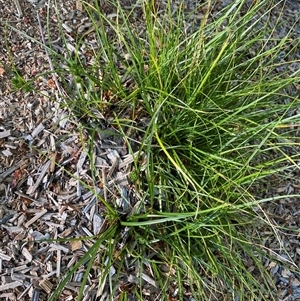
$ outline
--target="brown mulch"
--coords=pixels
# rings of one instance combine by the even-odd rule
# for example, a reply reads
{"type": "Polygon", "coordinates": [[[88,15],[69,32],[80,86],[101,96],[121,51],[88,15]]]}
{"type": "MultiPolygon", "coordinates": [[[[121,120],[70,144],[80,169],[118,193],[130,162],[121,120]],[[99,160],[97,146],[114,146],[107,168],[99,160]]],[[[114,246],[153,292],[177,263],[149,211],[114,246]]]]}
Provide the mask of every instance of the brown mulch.
{"type": "MultiPolygon", "coordinates": [[[[90,154],[87,150],[85,142],[91,135],[81,127],[80,121],[63,105],[70,97],[53,72],[52,62],[43,45],[51,42],[62,56],[66,50],[61,38],[59,22],[63,24],[62,29],[67,39],[67,47],[72,51],[76,45],[75,34],[85,35],[86,45],[93,46],[93,26],[78,0],[57,1],[58,7],[49,1],[0,0],[1,21],[7,21],[8,27],[0,26],[0,238],[0,300],[46,300],[55,287],[55,279],[61,277],[88,248],[88,242],[52,242],[34,243],[38,240],[90,236],[92,243],[94,238],[107,225],[102,205],[96,202],[96,194],[100,194],[103,199],[114,198],[117,210],[124,211],[129,204],[133,205],[140,200],[138,194],[130,194],[130,184],[128,179],[133,159],[115,128],[102,125],[106,133],[95,138],[94,148],[90,154]],[[19,75],[33,87],[27,86],[28,92],[13,89],[14,84],[19,89],[23,84],[19,75]],[[91,172],[91,156],[97,169],[96,175],[91,172]],[[46,24],[50,25],[51,39],[49,39],[46,24]],[[48,7],[50,11],[50,20],[47,24],[48,7]],[[40,42],[35,42],[31,37],[40,42]]],[[[299,246],[298,237],[288,231],[277,231],[279,241],[273,234],[260,232],[260,236],[266,238],[264,247],[270,249],[287,262],[287,266],[269,260],[265,264],[278,286],[278,300],[300,300],[299,246]]],[[[264,210],[272,223],[291,228],[299,228],[299,201],[296,197],[269,204],[264,210]]],[[[300,188],[298,169],[293,169],[283,184],[275,181],[264,191],[275,196],[281,193],[299,194],[300,188]]],[[[278,37],[285,36],[293,23],[298,22],[297,16],[300,12],[300,2],[289,0],[285,4],[282,26],[275,31],[278,37]]],[[[82,275],[76,274],[62,296],[60,300],[72,300],[78,290],[82,275]]],[[[94,285],[94,279],[90,279],[89,287],[86,292],[86,300],[91,296],[101,296],[106,287],[94,285]]],[[[144,275],[145,286],[153,286],[154,282],[150,275],[144,275]]],[[[216,1],[215,10],[219,10],[231,1],[216,1]]],[[[193,11],[196,1],[186,1],[187,11],[193,11]]],[[[115,13],[104,2],[103,9],[108,15],[115,13]]],[[[131,1],[124,1],[124,6],[130,7],[131,1]]],[[[300,33],[299,25],[295,31],[295,35],[300,33]]],[[[137,276],[128,272],[132,280],[137,276]]],[[[274,20],[280,15],[274,11],[274,20]]],[[[95,112],[95,116],[101,116],[100,112],[95,112]]]]}

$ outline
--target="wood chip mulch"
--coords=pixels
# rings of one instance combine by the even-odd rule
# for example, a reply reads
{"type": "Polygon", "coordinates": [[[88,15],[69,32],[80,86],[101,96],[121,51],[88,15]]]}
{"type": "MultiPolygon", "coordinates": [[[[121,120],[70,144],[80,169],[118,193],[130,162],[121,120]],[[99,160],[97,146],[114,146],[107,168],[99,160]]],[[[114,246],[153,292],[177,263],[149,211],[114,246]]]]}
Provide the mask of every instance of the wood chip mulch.
{"type": "MultiPolygon", "coordinates": [[[[46,300],[57,285],[56,281],[87,251],[95,236],[99,234],[108,225],[100,199],[114,203],[117,211],[126,212],[141,200],[138,192],[132,190],[129,179],[133,161],[139,159],[141,163],[147,159],[146,155],[137,153],[131,156],[118,130],[103,121],[102,132],[98,132],[91,150],[87,142],[91,138],[90,133],[83,129],[80,123],[63,104],[68,97],[56,76],[48,72],[54,69],[43,45],[49,42],[46,29],[47,9],[51,10],[50,21],[51,43],[55,44],[58,51],[64,52],[60,39],[57,12],[52,1],[24,0],[0,0],[1,21],[7,21],[9,25],[27,34],[21,34],[9,27],[0,26],[0,276],[0,300],[46,300]],[[19,75],[27,81],[28,92],[24,93],[13,89],[13,85],[19,87],[23,85],[19,75]],[[84,237],[91,237],[91,241],[81,240],[63,242],[58,239],[84,237]],[[29,37],[36,38],[41,44],[33,42],[29,37]],[[96,173],[91,171],[91,166],[96,166],[96,173]],[[56,242],[46,241],[57,238],[56,242]]],[[[270,248],[294,264],[289,269],[276,262],[269,262],[264,264],[278,284],[279,300],[295,300],[300,297],[300,273],[294,265],[299,263],[300,250],[298,238],[285,233],[280,233],[281,239],[286,244],[284,253],[276,240],[266,241],[266,247],[270,248]]],[[[92,44],[93,27],[79,0],[56,1],[67,40],[67,46],[71,49],[75,47],[73,35],[74,31],[86,36],[86,43],[92,44]]],[[[280,223],[288,226],[299,227],[299,204],[295,198],[275,205],[270,205],[268,211],[275,224],[280,223]]],[[[84,273],[77,272],[64,291],[61,300],[74,300],[84,273]]],[[[107,295],[108,289],[105,285],[96,285],[96,280],[91,278],[86,293],[85,300],[96,300],[96,297],[107,295]]],[[[295,14],[300,13],[299,1],[287,1],[285,15],[289,22],[297,22],[295,14]]],[[[150,273],[143,275],[145,300],[150,300],[147,291],[157,292],[155,281],[150,273]]],[[[289,180],[275,188],[281,194],[285,188],[294,193],[300,190],[295,181],[289,180]]],[[[135,283],[137,275],[128,271],[127,280],[135,283]]],[[[197,1],[187,1],[187,11],[192,11],[197,1]]],[[[221,9],[229,1],[216,1],[216,10],[221,9]]],[[[284,35],[289,29],[283,26],[278,33],[284,35]]],[[[131,1],[124,1],[124,6],[130,7],[131,1]]],[[[113,15],[109,8],[104,5],[103,9],[113,15]]],[[[102,116],[99,112],[95,112],[101,121],[102,116]]],[[[189,300],[197,300],[197,295],[189,300]]]]}

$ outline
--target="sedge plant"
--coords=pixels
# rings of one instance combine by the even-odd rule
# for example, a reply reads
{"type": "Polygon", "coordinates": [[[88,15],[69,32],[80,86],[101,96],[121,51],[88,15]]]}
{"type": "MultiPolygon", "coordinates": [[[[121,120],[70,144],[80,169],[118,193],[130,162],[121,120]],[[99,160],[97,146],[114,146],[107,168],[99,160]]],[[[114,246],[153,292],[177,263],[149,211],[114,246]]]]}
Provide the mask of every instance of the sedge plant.
{"type": "MultiPolygon", "coordinates": [[[[287,103],[285,89],[299,81],[299,74],[278,74],[277,68],[283,64],[278,56],[291,40],[290,35],[280,41],[272,38],[272,30],[261,20],[267,18],[276,5],[267,1],[261,1],[250,7],[246,7],[246,1],[235,1],[218,14],[216,19],[210,20],[210,11],[213,1],[206,1],[202,20],[188,32],[184,26],[184,6],[175,8],[170,0],[161,14],[156,1],[146,1],[142,6],[144,30],[139,32],[134,20],[135,8],[127,12],[118,4],[114,4],[118,16],[113,20],[105,17],[97,5],[86,7],[95,26],[95,36],[99,42],[97,58],[90,71],[83,72],[88,87],[97,85],[103,95],[110,94],[112,99],[99,99],[99,92],[89,96],[90,101],[72,105],[88,114],[96,107],[104,114],[109,112],[110,122],[119,129],[132,153],[137,150],[146,155],[146,162],[142,167],[137,159],[131,175],[136,191],[142,194],[143,206],[124,219],[120,219],[120,226],[129,228],[130,240],[119,256],[120,263],[118,273],[124,273],[124,261],[127,256],[138,262],[141,270],[136,274],[143,275],[142,270],[150,266],[159,289],[157,297],[164,301],[171,297],[170,285],[176,286],[176,297],[181,301],[187,292],[197,300],[209,300],[226,299],[251,300],[275,298],[271,278],[263,266],[263,260],[267,253],[260,245],[259,237],[251,237],[247,229],[253,227],[253,222],[266,226],[276,235],[276,229],[253,210],[261,207],[261,203],[275,201],[271,198],[261,198],[252,188],[274,174],[284,174],[284,170],[297,167],[298,154],[293,149],[300,143],[293,132],[281,129],[299,122],[299,117],[288,114],[297,104],[297,98],[291,94],[287,103]],[[247,257],[251,261],[259,277],[249,271],[245,263],[247,257]],[[93,75],[95,70],[102,70],[102,80],[93,75]],[[141,137],[138,146],[134,146],[133,139],[141,137]],[[113,38],[107,35],[108,27],[113,33],[113,38]],[[123,78],[129,78],[129,85],[124,84],[123,78]],[[146,126],[138,117],[147,119],[146,126]],[[166,272],[162,272],[161,265],[167,266],[166,272]]],[[[122,299],[143,300],[142,278],[131,292],[122,291],[122,299]]],[[[288,59],[299,45],[297,41],[288,51],[284,64],[289,64],[288,59]]],[[[110,287],[118,287],[117,277],[110,283],[110,287]]]]}

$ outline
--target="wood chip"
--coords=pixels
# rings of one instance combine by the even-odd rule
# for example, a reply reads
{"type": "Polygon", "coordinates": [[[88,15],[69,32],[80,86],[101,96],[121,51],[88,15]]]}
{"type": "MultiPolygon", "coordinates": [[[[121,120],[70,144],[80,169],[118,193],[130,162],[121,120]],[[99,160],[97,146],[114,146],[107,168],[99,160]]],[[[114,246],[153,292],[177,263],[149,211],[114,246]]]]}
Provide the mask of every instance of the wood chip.
{"type": "Polygon", "coordinates": [[[159,287],[157,283],[149,276],[143,273],[141,273],[142,278],[147,282],[154,286],[155,287],[159,288],[157,287],[159,287]]]}
{"type": "Polygon", "coordinates": [[[139,156],[137,155],[142,156],[145,154],[142,152],[135,152],[137,153],[127,155],[119,165],[120,170],[121,169],[125,167],[134,162],[134,160],[139,156]]]}
{"type": "Polygon", "coordinates": [[[40,124],[35,128],[31,134],[32,137],[34,138],[39,135],[39,133],[43,131],[45,128],[43,124],[42,123],[40,124]]]}
{"type": "Polygon", "coordinates": [[[48,212],[47,211],[46,209],[42,209],[41,212],[36,213],[34,217],[29,220],[24,226],[27,228],[32,224],[35,222],[41,217],[48,212]]]}
{"type": "Polygon", "coordinates": [[[82,248],[83,244],[82,246],[82,241],[80,240],[74,240],[76,241],[72,241],[70,242],[71,248],[71,249],[73,252],[82,248]]]}
{"type": "Polygon", "coordinates": [[[57,263],[56,261],[57,266],[56,273],[56,277],[58,278],[60,277],[61,267],[61,251],[59,248],[57,251],[57,263]]]}
{"type": "Polygon", "coordinates": [[[100,157],[96,157],[95,163],[95,167],[99,168],[108,167],[109,167],[109,165],[106,160],[100,157]]]}
{"type": "MultiPolygon", "coordinates": [[[[15,300],[15,294],[13,293],[4,293],[0,295],[0,300],[15,300]]],[[[19,300],[21,300],[20,297],[19,300]]]]}
{"type": "Polygon", "coordinates": [[[46,279],[44,279],[39,282],[39,286],[48,294],[50,294],[52,292],[53,284],[48,280],[46,279]]]}
{"type": "Polygon", "coordinates": [[[54,250],[58,250],[62,251],[67,254],[67,252],[68,254],[70,250],[67,248],[61,245],[55,244],[50,244],[50,251],[54,250]]]}
{"type": "Polygon", "coordinates": [[[24,247],[22,250],[22,253],[23,255],[26,259],[27,260],[30,262],[31,262],[33,257],[32,256],[32,255],[27,248],[24,247]]]}
{"type": "Polygon", "coordinates": [[[65,229],[65,230],[57,236],[60,238],[65,238],[70,236],[74,230],[74,227],[70,227],[70,228],[65,229]]]}
{"type": "Polygon", "coordinates": [[[85,234],[86,235],[90,237],[91,237],[95,236],[85,227],[82,227],[82,230],[85,234]]]}
{"type": "Polygon", "coordinates": [[[86,160],[87,154],[85,151],[82,151],[80,155],[79,159],[77,163],[77,171],[78,175],[80,175],[83,169],[82,168],[83,165],[85,160],[86,160]]]}
{"type": "Polygon", "coordinates": [[[25,264],[18,266],[13,269],[15,273],[16,272],[23,271],[24,270],[28,268],[29,267],[25,264]]]}
{"type": "Polygon", "coordinates": [[[42,181],[45,175],[48,171],[49,168],[51,164],[51,160],[48,160],[44,165],[42,168],[42,169],[38,178],[36,181],[36,183],[27,190],[27,194],[33,194],[36,190],[42,181]]]}
{"type": "Polygon", "coordinates": [[[14,226],[9,226],[2,224],[2,227],[8,231],[10,233],[15,233],[15,234],[24,232],[24,229],[22,227],[14,226]]]}
{"type": "Polygon", "coordinates": [[[116,150],[112,149],[109,149],[108,152],[107,156],[111,163],[114,164],[114,163],[116,159],[116,158],[120,159],[120,155],[119,154],[116,150]]]}
{"type": "Polygon", "coordinates": [[[31,301],[39,301],[40,299],[40,290],[36,288],[34,288],[33,291],[33,293],[31,301]]]}
{"type": "Polygon", "coordinates": [[[99,233],[104,221],[105,220],[98,215],[99,214],[94,214],[93,219],[93,231],[94,235],[97,235],[99,233]]]}
{"type": "Polygon", "coordinates": [[[76,9],[80,11],[84,11],[83,10],[82,0],[77,0],[76,3],[76,9]]]}
{"type": "Polygon", "coordinates": [[[17,288],[18,287],[23,285],[23,283],[19,281],[16,281],[2,285],[0,285],[0,291],[3,291],[17,288]]]}
{"type": "Polygon", "coordinates": [[[11,136],[11,131],[9,130],[5,130],[7,131],[1,131],[0,134],[0,139],[5,138],[11,136]]]}
{"type": "Polygon", "coordinates": [[[9,150],[3,150],[2,153],[4,156],[8,157],[13,155],[13,153],[9,150]]]}
{"type": "Polygon", "coordinates": [[[0,258],[3,260],[9,261],[12,257],[7,255],[0,252],[0,258]]]}

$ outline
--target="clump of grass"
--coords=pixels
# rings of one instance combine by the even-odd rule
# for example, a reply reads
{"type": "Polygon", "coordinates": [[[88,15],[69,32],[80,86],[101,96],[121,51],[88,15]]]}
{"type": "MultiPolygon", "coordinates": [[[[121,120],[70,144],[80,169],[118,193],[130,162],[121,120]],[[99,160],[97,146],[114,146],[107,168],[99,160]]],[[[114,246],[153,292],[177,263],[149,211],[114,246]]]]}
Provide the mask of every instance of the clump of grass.
{"type": "MultiPolygon", "coordinates": [[[[116,127],[122,132],[130,150],[145,154],[144,166],[137,160],[130,177],[135,189],[145,202],[125,219],[112,212],[113,205],[106,203],[113,227],[106,231],[85,256],[69,273],[50,299],[57,297],[71,275],[79,265],[89,260],[80,296],[84,293],[84,285],[96,257],[108,275],[110,266],[115,266],[117,276],[126,271],[126,261],[137,262],[141,270],[135,272],[141,276],[142,269],[150,268],[159,290],[159,300],[168,300],[171,295],[170,286],[176,287],[176,295],[181,301],[187,292],[197,300],[214,300],[218,299],[242,300],[275,299],[272,289],[272,281],[262,264],[267,253],[259,247],[260,237],[252,237],[253,222],[263,224],[273,230],[273,226],[265,222],[253,209],[273,199],[258,197],[261,191],[253,191],[253,187],[262,187],[261,183],[269,176],[294,166],[299,158],[293,147],[299,143],[293,132],[281,130],[299,121],[299,117],[287,114],[298,104],[292,95],[287,103],[284,88],[299,81],[299,74],[278,74],[276,68],[283,64],[277,60],[289,37],[279,41],[272,38],[272,31],[262,19],[267,17],[274,4],[269,1],[257,1],[250,8],[246,8],[245,1],[235,0],[231,6],[224,9],[215,20],[210,18],[211,1],[207,1],[205,13],[200,23],[188,34],[184,27],[184,9],[181,5],[175,10],[170,0],[163,15],[158,16],[154,0],[143,2],[142,6],[145,29],[139,33],[133,20],[134,10],[129,12],[116,5],[118,16],[113,20],[105,17],[97,5],[86,7],[96,27],[95,33],[99,48],[95,54],[94,65],[84,66],[78,54],[72,54],[65,63],[75,79],[77,90],[69,92],[71,97],[77,99],[70,106],[77,116],[95,117],[92,112],[96,108],[116,127]],[[124,228],[129,234],[129,240],[116,256],[116,241],[121,238],[124,228]],[[132,136],[124,134],[129,132],[141,137],[138,147],[132,144],[132,136]],[[107,248],[101,251],[101,259],[97,257],[98,247],[107,242],[107,248]],[[250,260],[256,273],[250,272],[245,260],[250,260]],[[129,77],[129,84],[124,84],[124,77],[129,77]],[[143,117],[147,121],[145,126],[139,117],[143,117]],[[107,34],[108,29],[113,33],[111,38],[107,34]],[[122,45],[122,51],[118,48],[115,44],[122,45]]],[[[143,300],[141,288],[138,284],[133,289],[121,292],[120,299],[143,300]]],[[[112,300],[119,279],[108,276],[112,300]]],[[[57,68],[56,72],[63,78],[65,71],[57,68]]],[[[100,282],[107,278],[102,275],[100,282]]],[[[78,49],[81,42],[79,36],[78,49]]]]}

